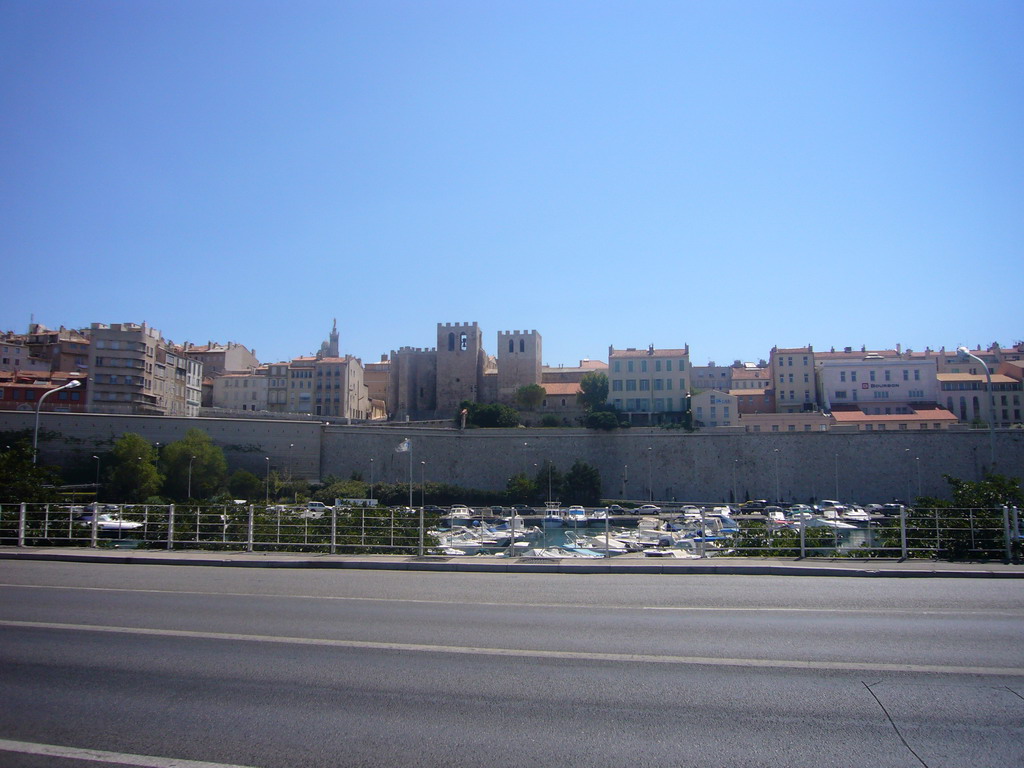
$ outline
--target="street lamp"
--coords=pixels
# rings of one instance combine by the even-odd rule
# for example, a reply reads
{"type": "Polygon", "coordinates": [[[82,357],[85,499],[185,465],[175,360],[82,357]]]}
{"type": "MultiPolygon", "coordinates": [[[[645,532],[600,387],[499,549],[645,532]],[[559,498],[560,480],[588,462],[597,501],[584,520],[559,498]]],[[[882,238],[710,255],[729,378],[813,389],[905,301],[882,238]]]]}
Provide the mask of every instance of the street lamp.
{"type": "Polygon", "coordinates": [[[652,448],[648,446],[647,451],[648,475],[648,484],[649,502],[653,502],[652,470],[652,448]]]}
{"type": "Polygon", "coordinates": [[[96,469],[95,490],[98,495],[100,472],[100,457],[97,455],[93,455],[92,457],[96,462],[96,469]]]}
{"type": "Polygon", "coordinates": [[[374,498],[374,459],[371,457],[369,461],[370,465],[370,497],[371,503],[374,498]]]}
{"type": "Polygon", "coordinates": [[[187,498],[192,499],[191,490],[192,468],[193,461],[197,458],[193,454],[190,458],[188,466],[188,479],[187,494],[187,498]]]}
{"type": "MultiPolygon", "coordinates": [[[[907,479],[906,490],[907,494],[906,501],[906,506],[910,507],[911,493],[911,476],[908,472],[907,479]]],[[[911,457],[910,448],[905,449],[905,454],[908,462],[911,457]]]]}
{"type": "Polygon", "coordinates": [[[266,466],[265,479],[265,505],[269,506],[269,485],[270,463],[270,457],[265,457],[266,466]]]}
{"type": "Polygon", "coordinates": [[[990,370],[985,361],[970,352],[966,346],[960,346],[957,350],[961,358],[970,358],[980,363],[984,370],[986,378],[990,417],[989,422],[990,444],[990,458],[989,473],[993,472],[995,461],[994,457],[995,453],[995,421],[996,411],[990,370]]]}
{"type": "Polygon", "coordinates": [[[425,460],[420,462],[421,466],[421,510],[425,505],[425,468],[426,464],[425,460]]]}
{"type": "Polygon", "coordinates": [[[56,392],[63,390],[76,388],[81,386],[81,380],[75,379],[59,387],[49,390],[42,394],[37,403],[36,409],[34,430],[33,437],[33,464],[37,464],[37,449],[40,414],[42,404],[46,397],[56,392]]]}
{"type": "Polygon", "coordinates": [[[775,501],[777,504],[780,500],[779,468],[779,449],[773,449],[775,460],[775,501]]]}

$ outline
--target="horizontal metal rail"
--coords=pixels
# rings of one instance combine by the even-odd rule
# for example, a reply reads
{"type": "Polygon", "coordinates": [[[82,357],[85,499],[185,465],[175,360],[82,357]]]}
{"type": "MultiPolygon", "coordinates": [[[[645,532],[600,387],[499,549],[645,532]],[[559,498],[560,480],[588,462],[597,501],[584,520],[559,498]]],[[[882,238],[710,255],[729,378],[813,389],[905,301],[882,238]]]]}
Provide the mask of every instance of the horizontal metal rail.
{"type": "MultiPolygon", "coordinates": [[[[439,518],[403,508],[356,507],[327,510],[321,514],[244,505],[119,505],[94,515],[87,509],[77,505],[16,503],[0,505],[0,545],[25,547],[48,546],[172,548],[248,551],[284,551],[353,554],[422,554],[438,546],[430,531],[439,518]]],[[[742,518],[737,521],[738,530],[721,529],[713,514],[688,522],[689,547],[700,557],[718,556],[866,558],[998,559],[1013,560],[1021,557],[1021,518],[1016,506],[991,509],[958,509],[952,508],[902,509],[899,515],[855,523],[820,518],[779,522],[742,518]]]]}

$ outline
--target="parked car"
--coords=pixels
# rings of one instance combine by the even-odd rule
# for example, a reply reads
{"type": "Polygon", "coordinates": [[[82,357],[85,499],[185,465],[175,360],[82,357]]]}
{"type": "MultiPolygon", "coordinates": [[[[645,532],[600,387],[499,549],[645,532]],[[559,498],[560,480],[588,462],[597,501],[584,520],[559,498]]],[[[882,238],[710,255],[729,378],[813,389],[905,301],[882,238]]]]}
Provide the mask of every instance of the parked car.
{"type": "Polygon", "coordinates": [[[652,504],[644,504],[635,510],[636,513],[642,515],[650,515],[657,514],[661,512],[661,508],[656,505],[652,504]]]}

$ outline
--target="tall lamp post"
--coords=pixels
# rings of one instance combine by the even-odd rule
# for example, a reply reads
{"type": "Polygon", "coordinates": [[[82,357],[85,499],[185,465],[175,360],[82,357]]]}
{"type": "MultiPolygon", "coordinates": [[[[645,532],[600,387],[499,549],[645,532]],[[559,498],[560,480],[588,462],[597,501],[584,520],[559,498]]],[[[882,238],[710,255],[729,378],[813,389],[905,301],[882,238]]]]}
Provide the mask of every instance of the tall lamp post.
{"type": "Polygon", "coordinates": [[[44,400],[49,396],[59,391],[76,388],[80,386],[82,381],[75,379],[59,387],[47,391],[39,398],[36,408],[34,429],[33,436],[33,464],[37,464],[37,459],[38,453],[37,449],[40,418],[40,411],[44,400]]]}
{"type": "Polygon", "coordinates": [[[187,495],[188,499],[192,499],[191,492],[192,468],[193,461],[197,458],[193,454],[190,458],[188,466],[188,476],[187,495]]]}
{"type": "Polygon", "coordinates": [[[374,459],[370,458],[369,462],[370,466],[370,476],[369,497],[372,503],[374,496],[374,459]]]}
{"type": "Polygon", "coordinates": [[[992,385],[991,374],[988,366],[985,361],[970,352],[966,346],[960,346],[957,351],[962,359],[970,358],[978,362],[983,368],[985,372],[989,405],[990,460],[989,471],[992,474],[995,464],[995,420],[996,412],[992,385]]]}
{"type": "Polygon", "coordinates": [[[775,501],[777,504],[780,500],[780,494],[779,469],[779,449],[773,449],[775,461],[775,501]]]}
{"type": "Polygon", "coordinates": [[[648,475],[648,486],[649,502],[653,503],[652,469],[652,448],[648,446],[647,451],[648,475]]]}
{"type": "Polygon", "coordinates": [[[92,457],[96,462],[95,488],[96,495],[98,493],[99,488],[100,470],[100,457],[97,455],[93,455],[92,457]]]}
{"type": "Polygon", "coordinates": [[[265,506],[269,506],[269,489],[270,461],[270,457],[265,457],[266,466],[265,479],[265,506]]]}

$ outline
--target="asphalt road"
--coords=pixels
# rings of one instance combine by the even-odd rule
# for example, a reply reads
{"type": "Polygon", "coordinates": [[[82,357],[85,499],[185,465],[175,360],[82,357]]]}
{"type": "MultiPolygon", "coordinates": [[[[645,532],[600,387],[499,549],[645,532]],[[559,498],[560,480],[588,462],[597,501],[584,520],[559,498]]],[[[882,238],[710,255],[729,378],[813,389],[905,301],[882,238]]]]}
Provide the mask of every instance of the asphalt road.
{"type": "Polygon", "coordinates": [[[497,574],[249,569],[0,561],[0,766],[144,765],[149,766],[525,766],[1019,766],[1024,760],[1024,580],[809,578],[722,576],[497,574]]]}

